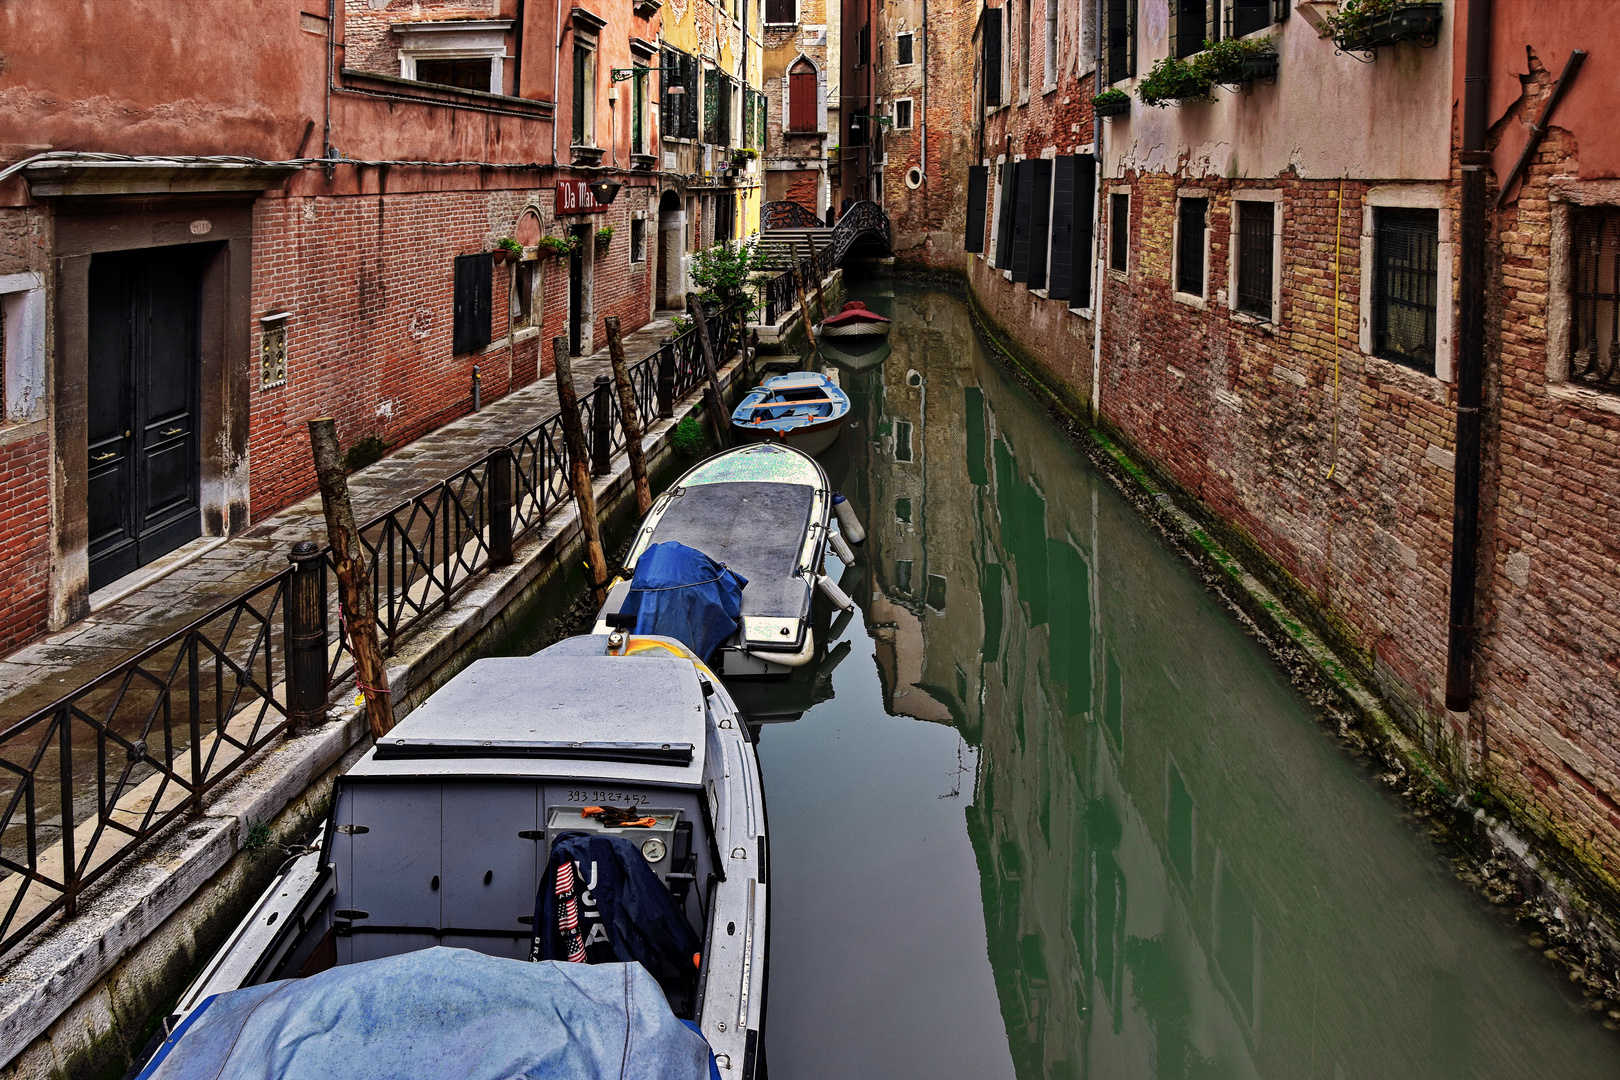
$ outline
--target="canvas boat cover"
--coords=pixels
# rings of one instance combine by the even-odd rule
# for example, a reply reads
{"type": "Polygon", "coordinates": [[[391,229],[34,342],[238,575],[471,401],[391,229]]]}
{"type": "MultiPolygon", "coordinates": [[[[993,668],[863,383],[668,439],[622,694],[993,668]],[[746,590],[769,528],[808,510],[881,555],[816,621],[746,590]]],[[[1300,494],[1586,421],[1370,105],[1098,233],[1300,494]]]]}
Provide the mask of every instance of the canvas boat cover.
{"type": "MultiPolygon", "coordinates": [[[[637,561],[636,576],[639,580],[642,566],[659,542],[676,540],[709,556],[749,582],[741,598],[741,615],[800,619],[810,612],[811,587],[799,572],[799,559],[808,528],[815,489],[807,484],[747,481],[685,485],[658,522],[651,540],[655,542],[637,561]]],[[[637,633],[670,633],[663,630],[643,631],[638,623],[637,633]]]]}
{"type": "Polygon", "coordinates": [[[438,947],[328,970],[308,978],[254,986],[211,997],[185,1018],[140,1075],[140,1080],[492,1080],[565,1077],[575,1080],[702,1080],[711,1075],[706,1041],[675,1017],[655,980],[638,964],[531,963],[438,947]]]}
{"type": "Polygon", "coordinates": [[[636,616],[634,634],[671,637],[686,645],[697,656],[709,661],[715,649],[738,631],[746,578],[699,551],[673,540],[652,545],[639,557],[621,613],[636,616]]]}

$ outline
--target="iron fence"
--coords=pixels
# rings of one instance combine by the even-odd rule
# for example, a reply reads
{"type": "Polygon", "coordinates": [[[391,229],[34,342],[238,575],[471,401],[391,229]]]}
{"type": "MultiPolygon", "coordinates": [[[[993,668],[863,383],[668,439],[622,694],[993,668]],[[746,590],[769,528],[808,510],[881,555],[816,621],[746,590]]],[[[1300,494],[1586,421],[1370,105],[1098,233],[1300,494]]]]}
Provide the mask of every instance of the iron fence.
{"type": "MultiPolygon", "coordinates": [[[[202,796],[289,728],[288,653],[299,633],[325,642],[325,700],[354,673],[328,550],[315,559],[320,598],[314,618],[295,627],[288,589],[296,567],[289,566],[0,732],[0,955],[9,951],[56,912],[76,913],[80,894],[155,834],[201,805],[202,796]]],[[[554,511],[571,497],[560,413],[553,413],[506,445],[368,521],[360,528],[381,640],[389,652],[422,620],[449,607],[476,577],[501,562],[492,542],[518,539],[543,526],[554,511]],[[490,528],[497,514],[510,510],[510,530],[490,528]],[[497,471],[510,467],[505,494],[498,494],[497,471]]],[[[643,430],[704,381],[706,372],[694,327],[675,337],[629,370],[643,430]]],[[[581,394],[582,422],[592,432],[601,401],[612,410],[607,441],[615,454],[625,445],[616,393],[581,394]]],[[[741,309],[709,314],[710,335],[721,359],[727,358],[741,309]]]]}

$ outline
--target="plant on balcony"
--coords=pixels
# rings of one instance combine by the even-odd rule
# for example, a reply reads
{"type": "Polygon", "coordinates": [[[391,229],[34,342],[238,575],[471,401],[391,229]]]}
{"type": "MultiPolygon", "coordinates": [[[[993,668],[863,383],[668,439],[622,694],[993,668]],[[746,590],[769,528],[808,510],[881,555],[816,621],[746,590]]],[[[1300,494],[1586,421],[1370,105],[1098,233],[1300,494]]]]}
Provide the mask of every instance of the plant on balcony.
{"type": "Polygon", "coordinates": [[[595,239],[596,245],[600,248],[605,248],[609,246],[614,235],[614,226],[608,225],[597,230],[595,234],[595,239]]]}
{"type": "Polygon", "coordinates": [[[1251,39],[1228,39],[1218,42],[1205,41],[1203,51],[1189,61],[1212,83],[1236,86],[1259,79],[1275,80],[1278,67],[1278,56],[1273,38],[1269,36],[1251,39]]]}
{"type": "Polygon", "coordinates": [[[1432,47],[1438,39],[1438,28],[1442,13],[1442,4],[1435,2],[1415,2],[1411,0],[1343,0],[1338,12],[1324,20],[1339,51],[1373,54],[1378,47],[1412,39],[1425,47],[1432,47]]]}
{"type": "Polygon", "coordinates": [[[1130,96],[1126,91],[1114,88],[1097,95],[1092,98],[1095,116],[1108,117],[1126,114],[1129,110],[1130,96]]]}
{"type": "Polygon", "coordinates": [[[758,158],[758,151],[748,148],[740,148],[734,151],[733,158],[733,163],[735,167],[740,169],[746,166],[747,163],[758,158]]]}
{"type": "Polygon", "coordinates": [[[1145,77],[1137,84],[1137,95],[1146,105],[1159,107],[1211,100],[1211,84],[1207,74],[1196,62],[1167,55],[1159,59],[1145,77]]]}

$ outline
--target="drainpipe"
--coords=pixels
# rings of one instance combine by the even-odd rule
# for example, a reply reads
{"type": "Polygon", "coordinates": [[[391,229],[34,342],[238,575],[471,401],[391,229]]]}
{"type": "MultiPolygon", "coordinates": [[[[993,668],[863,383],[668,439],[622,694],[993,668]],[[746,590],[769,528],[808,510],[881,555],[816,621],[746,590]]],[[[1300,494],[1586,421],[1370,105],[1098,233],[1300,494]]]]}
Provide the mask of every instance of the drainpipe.
{"type": "Polygon", "coordinates": [[[1472,664],[1475,639],[1481,456],[1481,416],[1484,357],[1487,211],[1485,170],[1490,160],[1486,150],[1487,107],[1492,0],[1470,0],[1466,25],[1466,61],[1462,109],[1459,333],[1456,369],[1456,434],[1453,535],[1445,705],[1450,712],[1468,712],[1473,700],[1472,664]]]}
{"type": "MultiPolygon", "coordinates": [[[[1094,199],[1094,217],[1093,234],[1097,249],[1093,278],[1093,353],[1090,407],[1093,423],[1100,419],[1100,379],[1104,288],[1107,277],[1106,270],[1107,240],[1100,226],[1104,219],[1105,191],[1103,121],[1093,112],[1096,195],[1094,199]]],[[[1097,0],[1095,28],[1097,52],[1095,74],[1095,92],[1100,95],[1106,88],[1103,82],[1104,74],[1105,44],[1102,31],[1105,0],[1097,0]]]]}
{"type": "Polygon", "coordinates": [[[556,0],[554,26],[558,33],[553,61],[552,134],[552,149],[551,162],[554,171],[558,163],[558,138],[557,134],[558,122],[555,113],[559,107],[561,52],[567,31],[561,16],[562,0],[556,0]]]}
{"type": "Polygon", "coordinates": [[[927,118],[928,100],[928,71],[930,60],[930,53],[927,34],[928,18],[928,0],[923,0],[922,11],[922,40],[923,54],[922,87],[922,105],[920,123],[920,171],[923,186],[926,186],[927,168],[927,148],[928,126],[927,118]]]}

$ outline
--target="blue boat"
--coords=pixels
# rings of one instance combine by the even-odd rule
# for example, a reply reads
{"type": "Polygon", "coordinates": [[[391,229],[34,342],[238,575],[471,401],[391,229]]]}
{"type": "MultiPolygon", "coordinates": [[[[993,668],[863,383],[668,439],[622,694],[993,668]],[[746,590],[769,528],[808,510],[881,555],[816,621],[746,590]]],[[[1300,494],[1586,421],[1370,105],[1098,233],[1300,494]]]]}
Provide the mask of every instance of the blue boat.
{"type": "Polygon", "coordinates": [[[850,409],[849,397],[831,378],[816,372],[793,372],[771,378],[749,392],[732,413],[732,430],[743,440],[781,442],[816,457],[832,445],[850,409]]]}

